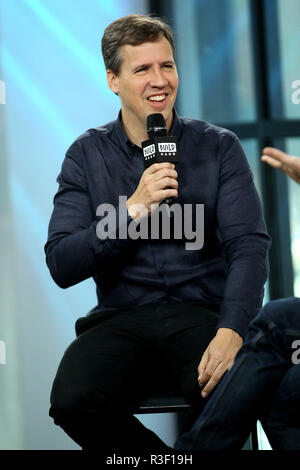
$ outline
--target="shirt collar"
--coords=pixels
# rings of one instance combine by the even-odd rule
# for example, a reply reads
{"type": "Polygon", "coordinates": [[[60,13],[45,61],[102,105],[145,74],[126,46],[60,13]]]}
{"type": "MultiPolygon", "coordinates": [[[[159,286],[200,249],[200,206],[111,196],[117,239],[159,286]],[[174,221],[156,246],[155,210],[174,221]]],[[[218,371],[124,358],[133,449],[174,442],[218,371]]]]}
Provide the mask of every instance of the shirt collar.
{"type": "MultiPolygon", "coordinates": [[[[124,130],[122,123],[122,115],[120,109],[117,120],[115,122],[115,129],[116,135],[127,155],[130,160],[133,156],[133,149],[140,148],[131,142],[124,130]]],[[[178,140],[181,136],[183,124],[182,125],[182,120],[178,115],[174,107],[173,110],[173,119],[169,134],[171,136],[175,136],[178,140]]]]}

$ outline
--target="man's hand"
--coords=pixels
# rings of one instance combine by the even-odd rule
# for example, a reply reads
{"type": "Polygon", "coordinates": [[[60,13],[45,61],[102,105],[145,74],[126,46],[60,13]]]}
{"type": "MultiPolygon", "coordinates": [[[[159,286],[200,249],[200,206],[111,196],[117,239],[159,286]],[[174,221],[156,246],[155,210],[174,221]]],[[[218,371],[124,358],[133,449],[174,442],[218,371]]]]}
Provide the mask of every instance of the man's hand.
{"type": "Polygon", "coordinates": [[[300,185],[300,157],[292,156],[286,153],[275,148],[269,147],[263,148],[263,154],[261,158],[262,161],[267,163],[271,166],[279,169],[283,172],[288,176],[293,179],[300,185]]]}
{"type": "Polygon", "coordinates": [[[199,375],[198,380],[200,386],[205,386],[201,393],[203,397],[208,396],[218,383],[226,371],[230,369],[234,362],[237,352],[241,348],[243,341],[240,335],[236,332],[228,328],[219,328],[216,335],[210,343],[204,353],[198,367],[198,371],[199,375]]]}
{"type": "Polygon", "coordinates": [[[177,173],[174,164],[167,162],[157,163],[152,165],[143,172],[138,187],[132,196],[128,199],[126,203],[129,215],[133,218],[136,218],[148,214],[156,208],[160,202],[169,197],[178,197],[178,190],[177,173]]]}

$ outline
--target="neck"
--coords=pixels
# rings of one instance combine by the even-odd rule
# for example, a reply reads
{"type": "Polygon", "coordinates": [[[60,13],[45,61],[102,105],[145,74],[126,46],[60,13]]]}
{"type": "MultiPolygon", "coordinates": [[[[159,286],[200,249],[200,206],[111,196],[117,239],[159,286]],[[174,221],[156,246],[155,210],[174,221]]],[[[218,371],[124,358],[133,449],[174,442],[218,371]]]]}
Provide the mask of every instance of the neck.
{"type": "Polygon", "coordinates": [[[141,127],[137,126],[131,126],[126,123],[128,122],[124,120],[122,115],[122,124],[125,132],[130,141],[134,144],[140,147],[141,147],[141,142],[142,142],[148,139],[148,135],[147,134],[146,129],[141,129],[141,127]]]}
{"type": "MultiPolygon", "coordinates": [[[[129,119],[126,119],[126,115],[125,117],[122,109],[122,124],[125,132],[131,142],[136,145],[140,147],[141,147],[141,143],[149,138],[146,129],[146,122],[142,123],[138,120],[134,125],[134,122],[129,119]]],[[[173,112],[170,116],[170,117],[166,123],[167,125],[167,131],[169,132],[173,119],[173,112]]]]}

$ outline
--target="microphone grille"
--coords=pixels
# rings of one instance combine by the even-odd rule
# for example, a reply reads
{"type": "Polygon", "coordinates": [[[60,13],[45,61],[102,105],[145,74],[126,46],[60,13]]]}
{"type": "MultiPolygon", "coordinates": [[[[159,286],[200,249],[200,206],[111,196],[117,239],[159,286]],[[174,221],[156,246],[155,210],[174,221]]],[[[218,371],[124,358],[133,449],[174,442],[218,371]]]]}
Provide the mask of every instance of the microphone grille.
{"type": "Polygon", "coordinates": [[[147,118],[147,132],[149,136],[155,135],[159,135],[163,136],[167,134],[167,129],[166,122],[164,116],[160,113],[153,113],[155,114],[148,115],[147,118]]]}

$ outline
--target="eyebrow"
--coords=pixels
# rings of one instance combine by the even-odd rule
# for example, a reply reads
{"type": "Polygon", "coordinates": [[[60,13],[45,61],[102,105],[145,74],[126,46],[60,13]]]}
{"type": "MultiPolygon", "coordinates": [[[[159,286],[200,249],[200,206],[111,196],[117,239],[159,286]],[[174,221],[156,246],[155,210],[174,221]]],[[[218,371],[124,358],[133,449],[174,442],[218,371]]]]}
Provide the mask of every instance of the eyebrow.
{"type": "MultiPolygon", "coordinates": [[[[144,67],[146,68],[151,66],[153,64],[149,63],[141,63],[143,64],[135,65],[133,68],[133,70],[136,70],[140,68],[144,68],[144,67]]],[[[167,60],[160,63],[160,65],[164,65],[169,64],[175,65],[175,61],[172,59],[168,60],[167,60]]]]}

